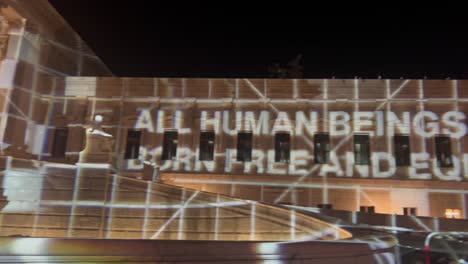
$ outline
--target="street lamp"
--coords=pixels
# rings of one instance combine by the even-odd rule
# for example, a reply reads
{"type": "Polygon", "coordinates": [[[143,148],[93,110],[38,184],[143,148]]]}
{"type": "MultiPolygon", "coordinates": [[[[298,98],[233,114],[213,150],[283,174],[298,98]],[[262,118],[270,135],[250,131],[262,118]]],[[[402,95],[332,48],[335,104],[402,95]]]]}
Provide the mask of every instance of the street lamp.
{"type": "MultiPolygon", "coordinates": [[[[425,262],[426,264],[430,264],[430,242],[433,237],[441,235],[456,236],[468,236],[468,232],[431,232],[426,238],[424,244],[425,258],[425,262]]],[[[462,259],[458,260],[458,259],[456,260],[460,263],[467,263],[462,259]]]]}

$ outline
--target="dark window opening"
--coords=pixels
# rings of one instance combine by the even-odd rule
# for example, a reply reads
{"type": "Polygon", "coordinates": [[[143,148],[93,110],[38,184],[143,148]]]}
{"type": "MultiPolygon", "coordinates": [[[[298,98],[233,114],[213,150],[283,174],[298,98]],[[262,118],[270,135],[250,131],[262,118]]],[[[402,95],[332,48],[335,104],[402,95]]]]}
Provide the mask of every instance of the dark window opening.
{"type": "Polygon", "coordinates": [[[435,139],[436,149],[437,163],[439,167],[452,167],[453,165],[451,151],[451,142],[449,137],[441,136],[436,136],[435,139]]]}
{"type": "Polygon", "coordinates": [[[367,213],[375,213],[375,206],[360,206],[360,212],[367,213]]]}
{"type": "Polygon", "coordinates": [[[128,130],[127,135],[125,154],[124,158],[127,159],[138,159],[139,155],[140,142],[141,136],[141,131],[137,130],[128,130]]]}
{"type": "Polygon", "coordinates": [[[394,136],[394,147],[395,147],[394,151],[396,162],[396,166],[409,166],[410,164],[410,151],[409,136],[397,135],[399,136],[394,136]]]}
{"type": "Polygon", "coordinates": [[[172,160],[176,159],[177,155],[178,136],[178,132],[176,131],[166,131],[164,132],[163,141],[163,150],[161,159],[164,160],[172,160]]]}
{"type": "Polygon", "coordinates": [[[199,160],[204,161],[212,161],[214,158],[214,151],[215,137],[215,133],[212,131],[204,131],[200,133],[200,139],[199,156],[199,160]]]}
{"type": "Polygon", "coordinates": [[[275,162],[277,162],[288,163],[290,159],[290,135],[287,133],[279,133],[275,134],[275,162]]]}
{"type": "Polygon", "coordinates": [[[314,159],[315,163],[320,164],[327,164],[329,161],[330,144],[329,143],[329,135],[327,134],[315,134],[314,137],[314,159]]]}
{"type": "Polygon", "coordinates": [[[416,208],[412,207],[404,207],[403,210],[403,214],[406,215],[411,215],[416,216],[416,208]]]}
{"type": "Polygon", "coordinates": [[[358,165],[369,165],[370,163],[370,155],[369,136],[367,135],[354,135],[354,152],[355,164],[358,165]]]}
{"type": "Polygon", "coordinates": [[[333,209],[333,205],[331,204],[318,204],[317,207],[323,209],[333,209]]]}
{"type": "Polygon", "coordinates": [[[252,133],[248,132],[239,132],[237,138],[237,161],[251,161],[252,159],[252,133]]]}
{"type": "Polygon", "coordinates": [[[52,151],[52,157],[58,158],[62,158],[65,157],[66,150],[67,146],[68,132],[68,128],[56,128],[54,132],[54,137],[52,151]]]}

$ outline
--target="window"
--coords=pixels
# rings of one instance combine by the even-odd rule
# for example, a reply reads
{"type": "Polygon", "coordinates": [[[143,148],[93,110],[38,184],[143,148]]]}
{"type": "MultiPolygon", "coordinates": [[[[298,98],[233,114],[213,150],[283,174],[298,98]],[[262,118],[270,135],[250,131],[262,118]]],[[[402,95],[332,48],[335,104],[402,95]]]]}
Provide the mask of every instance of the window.
{"type": "Polygon", "coordinates": [[[68,128],[63,127],[65,128],[56,128],[54,132],[54,136],[52,150],[52,157],[59,158],[61,158],[65,157],[66,148],[67,146],[68,132],[68,128]]]}
{"type": "Polygon", "coordinates": [[[405,215],[409,215],[416,216],[416,208],[412,207],[404,207],[403,210],[403,214],[405,215]]]}
{"type": "Polygon", "coordinates": [[[436,149],[437,163],[439,167],[451,167],[453,166],[451,153],[451,145],[450,138],[445,136],[436,136],[435,139],[436,149]]]}
{"type": "Polygon", "coordinates": [[[354,152],[355,164],[358,165],[369,165],[370,148],[369,145],[369,136],[367,135],[354,135],[354,152]]]}
{"type": "Polygon", "coordinates": [[[396,160],[396,165],[399,166],[409,166],[410,164],[410,151],[409,136],[397,135],[394,138],[394,152],[396,160]]]}
{"type": "Polygon", "coordinates": [[[138,159],[139,153],[141,135],[141,131],[137,130],[128,130],[127,135],[126,147],[125,154],[125,159],[138,159]]]}
{"type": "Polygon", "coordinates": [[[162,160],[172,160],[176,159],[177,154],[178,136],[178,132],[176,131],[166,131],[164,132],[163,141],[163,145],[162,160]]]}
{"type": "Polygon", "coordinates": [[[239,132],[237,138],[237,161],[251,161],[252,159],[252,133],[248,132],[239,132]]]}
{"type": "Polygon", "coordinates": [[[290,135],[287,133],[279,133],[275,134],[275,162],[277,162],[288,163],[290,158],[290,135]]]}
{"type": "Polygon", "coordinates": [[[445,217],[448,218],[461,218],[461,210],[459,209],[446,209],[445,212],[445,217]]]}
{"type": "Polygon", "coordinates": [[[317,207],[323,209],[333,209],[333,208],[332,204],[318,204],[317,207]]]}
{"type": "Polygon", "coordinates": [[[329,135],[327,134],[315,134],[314,137],[314,159],[315,163],[320,164],[324,164],[328,163],[329,159],[330,146],[329,141],[329,135]]]}
{"type": "Polygon", "coordinates": [[[360,212],[367,213],[375,213],[375,206],[360,206],[360,212]]]}
{"type": "Polygon", "coordinates": [[[212,131],[202,131],[200,134],[200,139],[199,156],[199,160],[204,161],[212,161],[214,158],[214,153],[215,133],[212,131]]]}

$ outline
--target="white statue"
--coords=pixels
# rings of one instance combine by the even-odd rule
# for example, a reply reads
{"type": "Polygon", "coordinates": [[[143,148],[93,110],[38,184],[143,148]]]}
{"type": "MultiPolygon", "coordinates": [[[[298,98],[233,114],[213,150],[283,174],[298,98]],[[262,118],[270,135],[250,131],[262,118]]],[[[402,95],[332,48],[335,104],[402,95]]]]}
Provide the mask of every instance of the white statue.
{"type": "Polygon", "coordinates": [[[95,115],[93,124],[86,131],[86,145],[84,149],[80,154],[80,162],[103,163],[108,163],[110,160],[110,155],[113,151],[113,136],[103,131],[101,124],[104,118],[100,115],[95,115]]]}

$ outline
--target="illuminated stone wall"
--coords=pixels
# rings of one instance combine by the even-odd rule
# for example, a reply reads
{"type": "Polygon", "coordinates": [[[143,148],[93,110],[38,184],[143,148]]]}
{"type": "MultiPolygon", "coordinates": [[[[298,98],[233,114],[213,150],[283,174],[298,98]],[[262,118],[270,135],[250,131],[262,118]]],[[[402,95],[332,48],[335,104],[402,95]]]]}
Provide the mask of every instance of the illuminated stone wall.
{"type": "Polygon", "coordinates": [[[410,207],[417,208],[417,216],[446,217],[446,210],[451,208],[460,210],[454,218],[462,218],[466,209],[466,184],[458,182],[438,181],[369,179],[323,178],[310,176],[302,178],[289,176],[239,175],[195,174],[163,173],[161,179],[163,183],[242,198],[266,202],[311,207],[316,207],[320,204],[332,204],[334,210],[359,211],[361,206],[374,207],[375,213],[403,215],[403,207],[410,207]]]}
{"type": "Polygon", "coordinates": [[[82,163],[75,165],[69,165],[3,157],[0,161],[1,174],[0,178],[3,197],[0,201],[0,236],[18,235],[36,237],[110,238],[133,239],[216,240],[286,241],[305,238],[326,240],[351,237],[349,233],[335,226],[290,210],[268,206],[254,201],[247,201],[239,199],[118,176],[112,173],[110,166],[103,164],[82,163]]]}
{"type": "Polygon", "coordinates": [[[39,159],[74,164],[78,159],[78,154],[84,147],[84,129],[96,115],[103,115],[103,129],[114,137],[113,164],[122,175],[154,181],[158,171],[164,175],[163,180],[173,184],[267,202],[312,206],[331,203],[336,209],[359,210],[361,206],[374,206],[376,212],[402,214],[404,207],[417,208],[417,215],[445,217],[446,209],[459,209],[457,217],[466,217],[466,184],[468,157],[465,114],[468,104],[467,82],[459,80],[338,80],[224,79],[195,79],[70,77],[56,80],[61,96],[39,95],[50,104],[39,112],[49,120],[48,130],[43,138],[35,134],[35,139],[29,141],[29,150],[33,145],[43,146],[42,150],[31,154],[38,155],[39,159]],[[407,166],[395,166],[394,134],[409,135],[412,163],[407,166]],[[355,165],[353,134],[366,134],[370,136],[370,165],[355,165]],[[237,131],[250,131],[253,135],[252,162],[236,161],[237,131]],[[437,163],[434,137],[445,134],[450,140],[453,166],[441,168],[437,163]],[[314,160],[314,137],[316,133],[328,133],[330,137],[330,161],[326,164],[316,164],[314,160]],[[288,132],[291,137],[290,162],[275,162],[275,132],[288,132]],[[213,161],[199,161],[200,132],[204,130],[215,131],[215,148],[213,161]],[[177,155],[171,160],[161,160],[164,132],[178,130],[177,155]],[[65,158],[52,157],[52,147],[54,140],[54,128],[68,127],[65,158]],[[124,159],[128,130],[141,130],[139,156],[134,159],[124,159]]]}
{"type": "MultiPolygon", "coordinates": [[[[91,118],[95,114],[103,115],[108,131],[119,137],[116,151],[121,169],[142,169],[142,160],[165,171],[238,174],[299,175],[310,174],[323,177],[407,179],[420,180],[447,180],[464,181],[468,170],[468,148],[466,140],[466,119],[465,112],[468,102],[464,93],[466,82],[454,80],[314,80],[178,79],[145,79],[67,78],[64,84],[65,95],[88,96],[86,113],[81,112],[75,119],[91,118]],[[313,141],[315,133],[328,133],[330,137],[330,162],[326,165],[316,165],[313,160],[314,150],[313,141]],[[354,165],[353,134],[365,134],[370,136],[370,165],[354,165]],[[396,133],[410,136],[411,162],[410,166],[396,166],[393,139],[396,133]],[[127,129],[140,129],[142,133],[140,158],[134,162],[123,160],[127,129]],[[434,137],[439,135],[450,137],[453,166],[443,169],[437,164],[434,137]],[[291,136],[291,153],[290,162],[274,162],[274,135],[278,132],[288,132],[291,136]],[[251,162],[238,162],[235,155],[238,131],[253,132],[253,150],[251,162]],[[213,161],[199,161],[199,131],[215,131],[215,156],[213,161]],[[177,130],[179,134],[176,160],[161,161],[163,133],[168,130],[177,130]]],[[[68,113],[72,111],[63,101],[58,101],[54,113],[61,112],[57,108],[68,113]]],[[[72,105],[83,99],[72,97],[66,101],[72,105]]]]}
{"type": "Polygon", "coordinates": [[[46,98],[41,95],[61,96],[60,89],[52,77],[79,76],[113,76],[110,71],[46,0],[37,0],[33,1],[23,0],[16,1],[0,0],[0,39],[1,43],[0,54],[0,90],[1,94],[0,109],[1,114],[0,131],[1,150],[5,153],[15,153],[24,157],[39,156],[43,146],[36,142],[42,141],[51,121],[46,112],[52,104],[51,97],[46,98]]]}
{"type": "Polygon", "coordinates": [[[75,165],[85,145],[84,132],[96,115],[103,116],[103,128],[115,138],[111,164],[121,175],[154,181],[159,173],[178,176],[163,179],[179,185],[244,197],[255,196],[261,201],[312,206],[320,204],[332,204],[336,209],[357,210],[362,206],[374,206],[376,212],[401,214],[403,207],[416,208],[419,215],[446,216],[447,209],[454,210],[458,217],[466,217],[466,179],[468,175],[468,158],[467,125],[468,95],[467,82],[460,80],[428,80],[254,79],[201,79],[68,77],[64,76],[112,76],[110,72],[46,1],[2,1],[1,30],[0,112],[0,136],[2,155],[75,165]],[[395,135],[408,135],[411,152],[407,166],[396,166],[395,135]],[[239,131],[252,133],[252,161],[237,161],[237,144],[239,131]],[[290,154],[287,161],[275,162],[275,134],[279,132],[290,134],[290,154]],[[317,133],[329,134],[329,161],[323,164],[316,163],[314,142],[317,133]],[[357,165],[354,138],[356,134],[369,136],[370,151],[367,165],[357,165]],[[215,132],[213,160],[200,160],[200,131],[215,132]],[[170,160],[162,160],[163,140],[165,131],[177,131],[177,153],[170,160]],[[435,146],[438,135],[448,138],[450,166],[439,166],[435,146]],[[138,155],[129,160],[125,158],[129,130],[141,131],[138,155]],[[60,128],[65,133],[64,142],[56,143],[60,128]],[[53,153],[57,143],[65,152],[59,156],[53,153]],[[217,175],[228,176],[221,183],[217,175]],[[277,180],[281,180],[281,185],[269,186],[277,180]]]}

